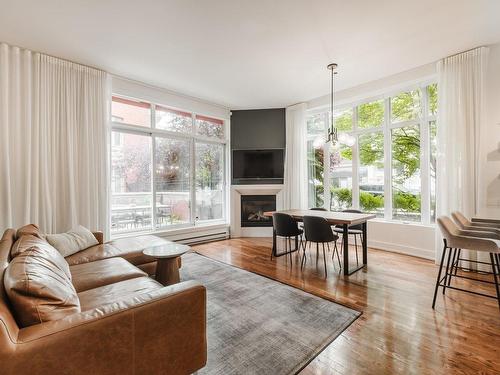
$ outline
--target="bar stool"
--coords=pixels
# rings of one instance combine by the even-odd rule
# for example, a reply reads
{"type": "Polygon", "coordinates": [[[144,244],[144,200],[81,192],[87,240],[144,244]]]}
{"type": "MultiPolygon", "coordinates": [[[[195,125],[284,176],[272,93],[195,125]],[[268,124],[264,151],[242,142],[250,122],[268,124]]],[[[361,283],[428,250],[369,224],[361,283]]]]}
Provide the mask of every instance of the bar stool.
{"type": "Polygon", "coordinates": [[[492,222],[475,222],[477,221],[472,222],[467,219],[460,211],[456,211],[452,213],[452,217],[461,229],[470,230],[485,230],[497,232],[500,235],[500,224],[492,222]],[[484,229],[477,229],[482,228],[484,229]]]}
{"type": "MultiPolygon", "coordinates": [[[[469,221],[460,211],[456,211],[452,213],[452,217],[455,222],[462,231],[467,231],[467,230],[488,232],[492,233],[496,236],[500,237],[500,224],[495,223],[494,219],[493,222],[477,222],[469,221]]],[[[461,253],[461,249],[458,249],[458,258],[460,258],[461,253]]],[[[462,259],[475,263],[483,263],[466,259],[462,259]]],[[[497,257],[500,262],[500,255],[495,255],[496,259],[497,257]]],[[[494,240],[497,237],[493,237],[494,240]]],[[[487,236],[490,238],[492,236],[487,236]]]]}
{"type": "Polygon", "coordinates": [[[496,298],[500,308],[500,291],[497,271],[499,266],[498,261],[498,255],[500,252],[500,240],[482,237],[485,233],[471,233],[475,231],[461,230],[449,217],[443,216],[436,220],[443,236],[444,245],[433,297],[432,307],[434,310],[438,288],[442,286],[444,295],[447,288],[466,292],[491,298],[496,298]],[[492,271],[494,282],[458,275],[450,267],[450,260],[452,252],[455,254],[462,249],[468,249],[478,251],[488,252],[490,256],[492,271]],[[464,278],[480,282],[494,284],[496,289],[496,297],[492,295],[473,291],[456,287],[450,285],[452,277],[464,278]],[[448,253],[444,277],[441,278],[442,271],[445,260],[446,253],[448,253]]]}
{"type": "MultiPolygon", "coordinates": [[[[292,263],[292,256],[291,237],[300,237],[300,241],[298,246],[297,251],[299,250],[302,244],[303,239],[302,238],[304,231],[298,227],[297,221],[291,216],[287,214],[275,212],[272,217],[273,217],[273,229],[276,236],[283,237],[285,238],[285,254],[289,253],[290,257],[291,265],[292,263]],[[287,238],[288,240],[288,253],[287,250],[287,238]]],[[[271,251],[271,259],[274,257],[271,251]]]]}
{"type": "Polygon", "coordinates": [[[335,234],[333,232],[329,223],[325,218],[314,216],[304,216],[303,219],[305,234],[304,254],[301,263],[301,269],[304,265],[306,260],[306,246],[308,241],[316,244],[317,256],[319,253],[319,244],[322,244],[324,262],[325,278],[327,275],[327,268],[325,248],[325,242],[329,251],[329,243],[334,241],[334,255],[336,252],[340,268],[341,264],[336,242],[339,237],[335,234]]]}
{"type": "MultiPolygon", "coordinates": [[[[348,228],[348,235],[353,235],[354,237],[355,246],[356,252],[356,261],[357,265],[359,265],[357,237],[358,234],[360,237],[361,244],[363,247],[363,237],[362,226],[360,225],[353,225],[348,228]]],[[[336,225],[333,230],[337,233],[343,234],[343,227],[340,225],[336,225]]],[[[363,212],[358,210],[352,209],[347,209],[342,211],[342,212],[351,213],[361,213],[363,212]]],[[[343,241],[341,241],[341,253],[343,250],[343,241]]]]}
{"type": "MultiPolygon", "coordinates": [[[[496,240],[500,240],[500,233],[493,232],[487,228],[478,228],[481,230],[465,230],[459,228],[458,230],[460,235],[465,236],[476,237],[496,240]]],[[[462,260],[470,262],[475,263],[490,265],[490,263],[467,259],[460,259],[461,249],[456,249],[453,254],[452,261],[452,265],[451,272],[456,274],[458,269],[459,268],[467,270],[474,271],[468,268],[463,267],[459,267],[459,263],[462,260]]],[[[500,254],[494,254],[496,261],[497,268],[497,272],[500,280],[500,254]]]]}
{"type": "Polygon", "coordinates": [[[470,219],[472,223],[489,223],[498,225],[500,228],[500,220],[497,219],[483,218],[474,217],[470,219]]]}

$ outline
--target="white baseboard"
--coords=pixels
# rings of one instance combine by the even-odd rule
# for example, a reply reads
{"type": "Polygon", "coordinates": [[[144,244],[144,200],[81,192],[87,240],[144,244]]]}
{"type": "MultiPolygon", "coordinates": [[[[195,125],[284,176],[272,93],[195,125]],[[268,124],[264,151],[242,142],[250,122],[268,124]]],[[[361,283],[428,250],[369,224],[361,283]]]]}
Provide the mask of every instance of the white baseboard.
{"type": "Polygon", "coordinates": [[[414,247],[398,244],[380,241],[372,241],[368,240],[368,247],[376,249],[408,255],[422,258],[431,260],[435,260],[435,252],[432,250],[414,247]]]}

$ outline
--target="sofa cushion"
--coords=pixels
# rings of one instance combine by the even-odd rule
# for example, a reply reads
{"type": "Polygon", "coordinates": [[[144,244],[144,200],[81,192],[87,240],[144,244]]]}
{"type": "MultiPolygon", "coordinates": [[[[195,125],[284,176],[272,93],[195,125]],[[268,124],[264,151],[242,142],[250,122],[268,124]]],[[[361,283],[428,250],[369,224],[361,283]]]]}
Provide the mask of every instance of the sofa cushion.
{"type": "Polygon", "coordinates": [[[24,235],[32,235],[41,239],[43,239],[43,234],[40,230],[38,226],[34,224],[28,224],[18,229],[16,233],[16,237],[19,238],[23,236],[24,235]]]}
{"type": "Polygon", "coordinates": [[[109,258],[88,263],[79,264],[71,266],[70,269],[72,276],[72,282],[77,292],[81,292],[87,290],[129,279],[147,276],[147,274],[122,258],[109,258]]]}
{"type": "Polygon", "coordinates": [[[45,237],[48,243],[49,243],[54,247],[65,257],[72,255],[80,251],[99,244],[96,238],[91,231],[80,225],[65,233],[53,234],[47,234],[45,237]]]}
{"type": "Polygon", "coordinates": [[[142,251],[148,247],[161,245],[171,242],[153,235],[144,235],[142,236],[113,240],[101,245],[97,245],[81,251],[66,258],[67,262],[71,265],[80,264],[113,257],[122,257],[134,265],[138,265],[153,262],[157,259],[144,255],[142,251]]]}
{"type": "Polygon", "coordinates": [[[119,282],[84,291],[78,294],[82,311],[92,310],[97,307],[112,303],[118,302],[150,291],[162,288],[162,285],[150,277],[140,277],[119,282]]]}
{"type": "Polygon", "coordinates": [[[50,255],[52,261],[57,263],[59,268],[63,270],[71,281],[71,274],[69,266],[67,262],[59,252],[47,242],[43,239],[32,235],[27,234],[18,238],[12,247],[10,253],[11,259],[15,258],[26,251],[34,247],[38,248],[44,251],[44,253],[50,255]]]}
{"type": "Polygon", "coordinates": [[[47,246],[35,245],[16,256],[9,264],[4,275],[4,285],[6,292],[13,307],[14,313],[19,325],[24,327],[48,321],[61,319],[68,315],[80,312],[80,303],[75,289],[68,274],[69,268],[66,262],[59,252],[47,244],[47,246]]]}

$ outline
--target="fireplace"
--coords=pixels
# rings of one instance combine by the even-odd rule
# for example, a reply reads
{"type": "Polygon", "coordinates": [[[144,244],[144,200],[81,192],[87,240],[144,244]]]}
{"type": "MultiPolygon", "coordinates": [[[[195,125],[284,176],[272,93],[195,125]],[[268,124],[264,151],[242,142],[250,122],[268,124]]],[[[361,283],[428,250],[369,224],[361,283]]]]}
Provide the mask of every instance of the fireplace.
{"type": "Polygon", "coordinates": [[[276,210],[276,195],[241,195],[241,227],[272,227],[272,217],[264,217],[264,212],[276,210]]]}

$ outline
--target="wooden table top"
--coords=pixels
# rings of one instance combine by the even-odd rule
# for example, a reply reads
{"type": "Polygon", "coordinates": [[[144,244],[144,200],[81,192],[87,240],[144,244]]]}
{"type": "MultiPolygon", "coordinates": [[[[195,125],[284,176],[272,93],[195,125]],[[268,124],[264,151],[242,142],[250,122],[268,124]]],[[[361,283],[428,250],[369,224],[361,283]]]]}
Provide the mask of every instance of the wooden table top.
{"type": "Polygon", "coordinates": [[[304,216],[313,216],[322,217],[326,219],[329,224],[343,224],[354,225],[363,223],[371,219],[376,218],[375,214],[356,213],[338,212],[327,211],[309,210],[289,209],[291,210],[270,211],[264,212],[264,216],[271,217],[274,212],[284,213],[290,215],[295,219],[300,221],[304,216]]]}

